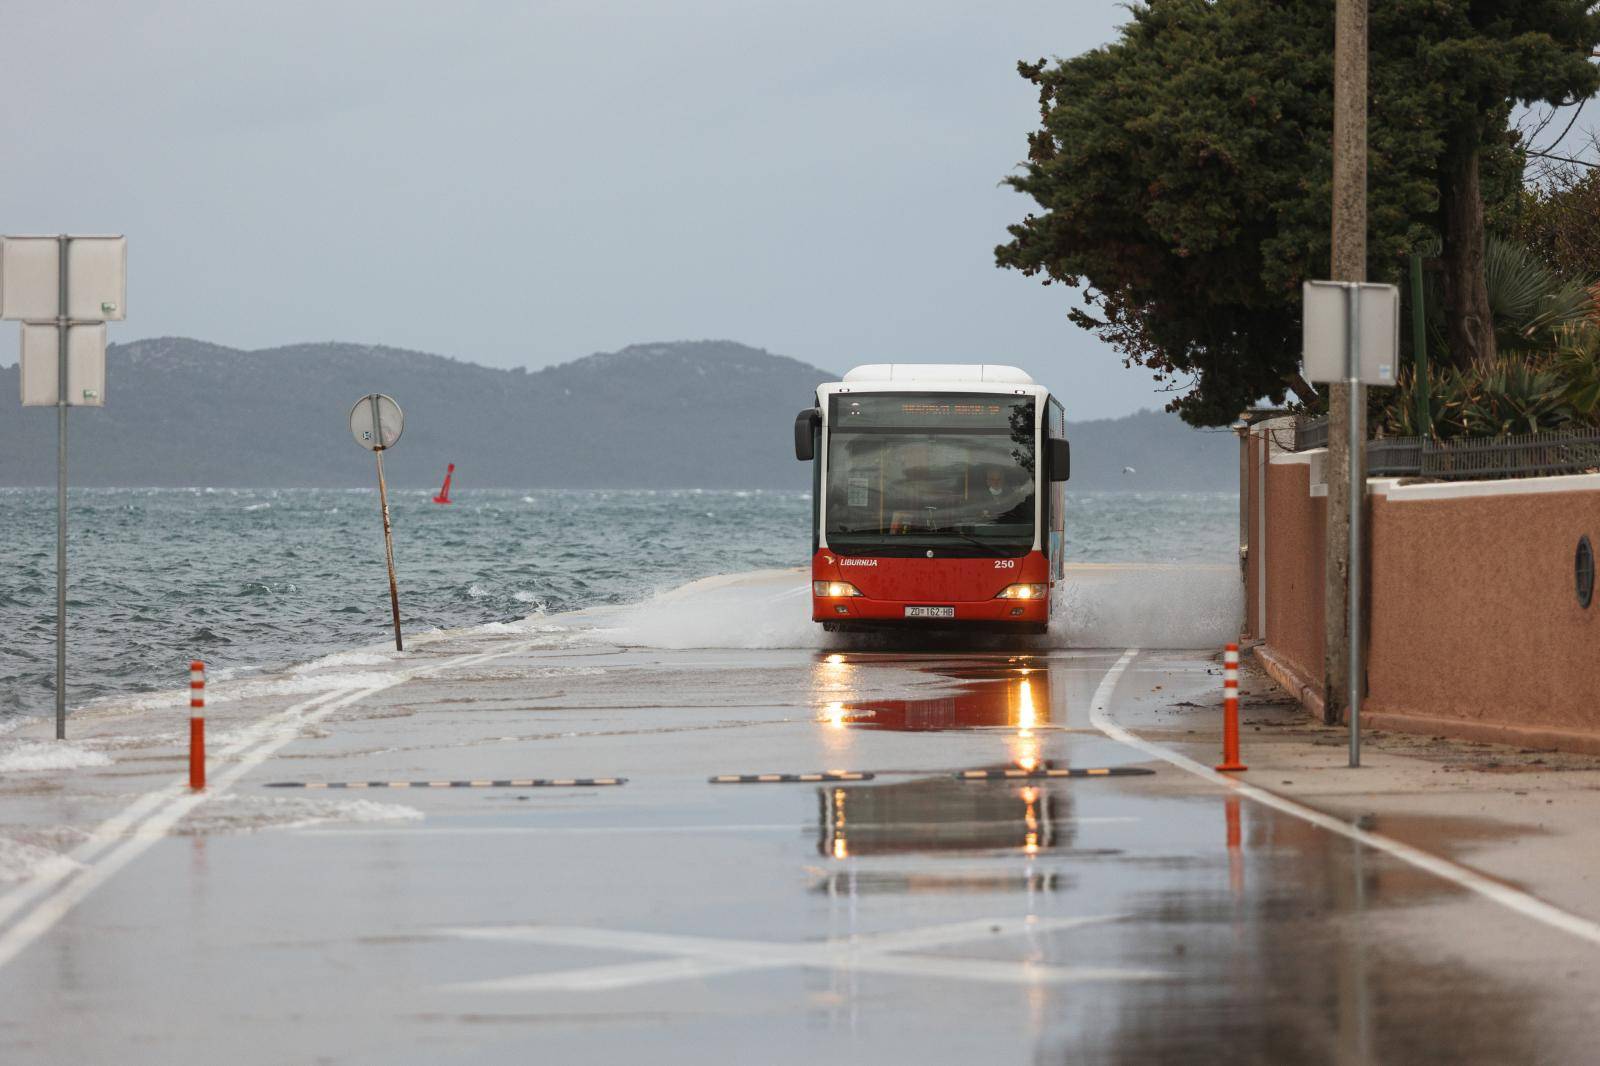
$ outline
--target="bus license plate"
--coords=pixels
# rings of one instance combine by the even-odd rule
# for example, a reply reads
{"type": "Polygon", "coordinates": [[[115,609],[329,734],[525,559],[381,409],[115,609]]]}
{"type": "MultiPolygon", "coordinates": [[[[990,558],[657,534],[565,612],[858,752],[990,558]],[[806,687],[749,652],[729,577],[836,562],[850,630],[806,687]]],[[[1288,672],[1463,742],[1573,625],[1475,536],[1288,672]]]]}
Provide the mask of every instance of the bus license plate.
{"type": "Polygon", "coordinates": [[[911,618],[955,618],[955,608],[951,606],[906,606],[904,610],[904,617],[911,618]]]}

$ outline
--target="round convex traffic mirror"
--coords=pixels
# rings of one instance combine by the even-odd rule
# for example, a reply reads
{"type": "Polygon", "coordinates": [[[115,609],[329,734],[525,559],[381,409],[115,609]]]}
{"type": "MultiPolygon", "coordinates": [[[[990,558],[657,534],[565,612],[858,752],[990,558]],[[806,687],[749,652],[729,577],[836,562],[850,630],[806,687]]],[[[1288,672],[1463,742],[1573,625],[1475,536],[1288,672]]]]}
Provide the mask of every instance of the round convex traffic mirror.
{"type": "Polygon", "coordinates": [[[382,394],[370,394],[357,401],[349,414],[349,425],[356,442],[366,449],[376,451],[392,447],[399,439],[403,430],[404,416],[398,404],[389,396],[382,394]]]}

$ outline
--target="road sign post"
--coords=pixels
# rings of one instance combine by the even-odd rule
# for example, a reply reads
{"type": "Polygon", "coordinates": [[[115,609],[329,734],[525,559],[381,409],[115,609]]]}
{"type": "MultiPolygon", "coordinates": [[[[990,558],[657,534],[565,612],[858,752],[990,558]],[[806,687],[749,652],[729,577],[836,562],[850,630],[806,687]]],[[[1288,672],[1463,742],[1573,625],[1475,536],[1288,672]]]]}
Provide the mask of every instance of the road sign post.
{"type": "MultiPolygon", "coordinates": [[[[1348,673],[1346,678],[1349,721],[1349,766],[1360,766],[1360,711],[1364,657],[1361,636],[1362,539],[1361,528],[1365,487],[1361,456],[1365,433],[1365,394],[1367,385],[1393,387],[1399,348],[1399,290],[1396,286],[1359,282],[1306,281],[1303,288],[1303,359],[1305,376],[1311,381],[1348,384],[1347,454],[1350,491],[1347,604],[1348,673]]],[[[1330,425],[1330,440],[1338,428],[1330,425]]]]}
{"type": "Polygon", "coordinates": [[[65,739],[66,705],[66,643],[68,406],[102,406],[104,393],[105,321],[124,318],[126,245],[123,236],[0,236],[0,318],[22,320],[20,372],[23,405],[57,408],[57,512],[55,738],[65,739]],[[55,367],[48,367],[53,339],[55,367]]]}
{"type": "Polygon", "coordinates": [[[383,468],[383,452],[397,442],[403,430],[404,413],[392,398],[382,394],[371,394],[357,401],[350,411],[349,422],[351,430],[358,444],[374,452],[376,460],[395,641],[397,651],[403,651],[403,647],[392,539],[390,514],[383,468]]]}
{"type": "Polygon", "coordinates": [[[56,401],[58,428],[56,611],[56,676],[55,697],[56,739],[65,740],[66,697],[65,686],[66,664],[67,511],[68,401],[68,315],[69,301],[68,262],[68,237],[62,235],[57,238],[58,282],[57,315],[56,319],[58,376],[56,401]]]}

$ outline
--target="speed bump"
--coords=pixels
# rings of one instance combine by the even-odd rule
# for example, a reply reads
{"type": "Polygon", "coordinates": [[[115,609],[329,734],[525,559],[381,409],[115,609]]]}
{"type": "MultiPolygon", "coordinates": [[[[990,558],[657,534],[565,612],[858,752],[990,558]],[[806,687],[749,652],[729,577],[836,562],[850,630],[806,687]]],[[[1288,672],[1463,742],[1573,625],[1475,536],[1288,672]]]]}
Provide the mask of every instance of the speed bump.
{"type": "Polygon", "coordinates": [[[777,774],[716,775],[709,778],[709,783],[718,784],[781,783],[803,783],[872,780],[875,775],[870,772],[817,772],[819,773],[777,774]]]}
{"type": "Polygon", "coordinates": [[[972,781],[1069,778],[1153,775],[1155,771],[1147,768],[1133,767],[1100,767],[1096,768],[1071,768],[1027,770],[1015,769],[993,770],[967,770],[955,775],[958,780],[972,781]]]}
{"type": "Polygon", "coordinates": [[[408,781],[296,782],[271,782],[264,786],[271,788],[298,788],[311,790],[334,789],[434,789],[457,788],[518,788],[619,786],[626,783],[627,778],[593,778],[531,779],[492,779],[408,781]]]}

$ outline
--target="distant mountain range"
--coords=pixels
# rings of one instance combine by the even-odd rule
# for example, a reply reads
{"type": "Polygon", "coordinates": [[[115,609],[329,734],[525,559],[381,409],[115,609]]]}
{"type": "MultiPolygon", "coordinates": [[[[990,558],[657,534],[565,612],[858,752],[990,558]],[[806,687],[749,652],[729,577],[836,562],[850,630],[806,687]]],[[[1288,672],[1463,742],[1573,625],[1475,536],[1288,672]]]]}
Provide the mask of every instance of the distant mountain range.
{"type": "MultiPolygon", "coordinates": [[[[727,340],[640,344],[536,371],[496,369],[417,351],[342,343],[305,344],[247,352],[185,338],[158,338],[110,346],[105,408],[72,410],[70,480],[77,486],[343,487],[369,485],[373,478],[371,457],[351,440],[346,417],[353,401],[373,390],[392,394],[405,410],[404,438],[386,457],[386,471],[397,486],[416,488],[438,482],[447,462],[455,462],[460,487],[615,487],[802,488],[810,484],[806,468],[792,457],[792,421],[820,382],[838,379],[833,372],[727,340]]],[[[1071,424],[1075,487],[1232,490],[1237,483],[1237,447],[1232,434],[1191,430],[1171,415],[1144,412],[1124,418],[1071,424]]],[[[48,485],[55,479],[55,417],[49,408],[20,408],[17,367],[0,367],[0,485],[48,485]]]]}

